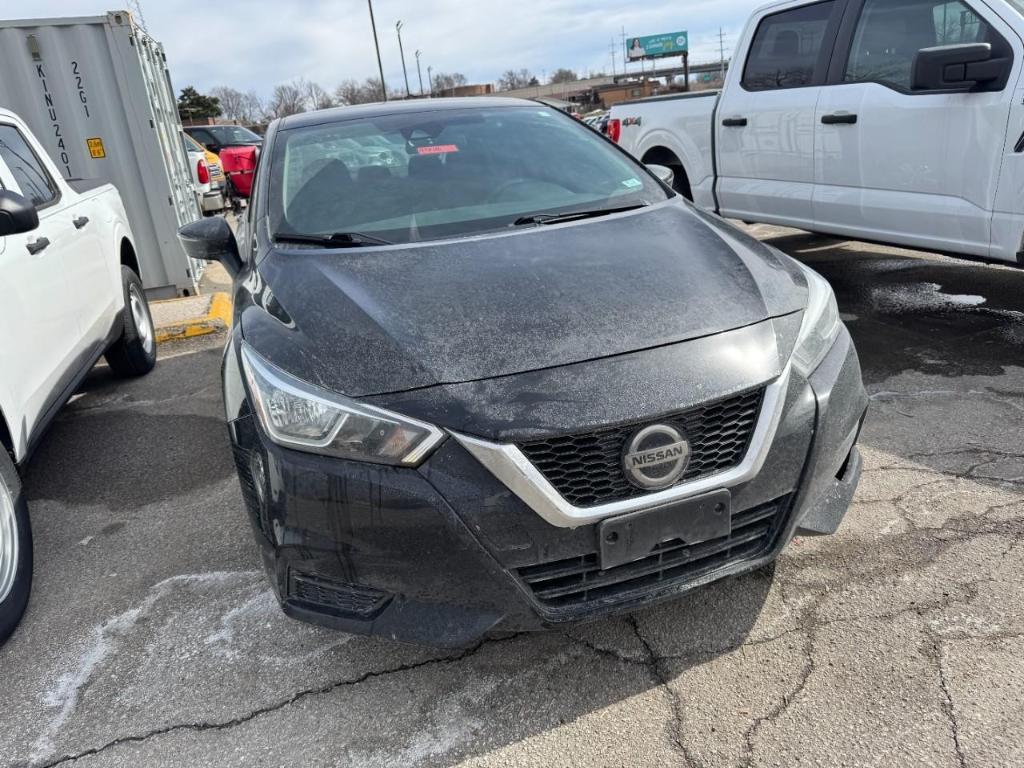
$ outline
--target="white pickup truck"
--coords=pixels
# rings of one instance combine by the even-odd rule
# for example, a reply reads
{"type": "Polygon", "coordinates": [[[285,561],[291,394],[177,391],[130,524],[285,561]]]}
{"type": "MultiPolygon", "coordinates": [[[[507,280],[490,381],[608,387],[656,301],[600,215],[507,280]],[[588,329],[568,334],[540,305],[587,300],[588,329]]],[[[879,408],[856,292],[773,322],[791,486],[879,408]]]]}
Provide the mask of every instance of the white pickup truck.
{"type": "Polygon", "coordinates": [[[755,10],[743,32],[721,92],[692,93],[623,103],[612,108],[609,135],[643,162],[670,166],[675,172],[675,187],[699,206],[744,221],[769,223],[866,240],[1024,264],[1024,39],[1024,0],[789,0],[755,10]]]}
{"type": "Polygon", "coordinates": [[[137,250],[120,196],[112,185],[64,180],[23,121],[9,111],[0,108],[0,643],[11,634],[27,604],[33,571],[29,518],[16,467],[24,464],[50,422],[98,359],[104,354],[115,375],[137,376],[150,372],[156,363],[156,347],[152,321],[139,276],[137,250]]]}

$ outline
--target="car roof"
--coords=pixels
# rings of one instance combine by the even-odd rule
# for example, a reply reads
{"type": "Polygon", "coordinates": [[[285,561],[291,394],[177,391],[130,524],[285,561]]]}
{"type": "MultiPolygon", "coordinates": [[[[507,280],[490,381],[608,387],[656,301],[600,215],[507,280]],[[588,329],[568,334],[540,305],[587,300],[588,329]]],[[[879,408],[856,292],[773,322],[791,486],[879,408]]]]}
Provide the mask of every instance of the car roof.
{"type": "Polygon", "coordinates": [[[278,124],[278,130],[286,130],[301,127],[362,118],[368,118],[397,114],[408,113],[506,107],[545,106],[531,100],[503,97],[462,97],[460,98],[445,98],[415,99],[339,107],[311,112],[301,113],[282,118],[278,124]]]}

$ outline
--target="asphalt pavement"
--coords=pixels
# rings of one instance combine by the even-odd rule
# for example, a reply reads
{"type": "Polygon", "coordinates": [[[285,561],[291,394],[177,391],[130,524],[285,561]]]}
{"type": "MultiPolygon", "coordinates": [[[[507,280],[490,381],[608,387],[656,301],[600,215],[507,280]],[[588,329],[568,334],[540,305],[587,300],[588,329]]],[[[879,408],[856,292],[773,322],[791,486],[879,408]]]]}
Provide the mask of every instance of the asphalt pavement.
{"type": "Polygon", "coordinates": [[[35,455],[25,479],[36,535],[35,589],[25,624],[0,652],[0,766],[708,766],[1024,766],[1024,402],[1024,271],[757,227],[753,231],[822,272],[835,287],[844,318],[856,340],[872,402],[861,443],[866,469],[854,504],[837,536],[795,539],[772,569],[718,583],[674,603],[557,632],[499,638],[458,653],[413,647],[306,626],[281,615],[259,569],[223,425],[219,375],[222,335],[168,345],[154,374],[123,383],[98,366],[35,455]]]}

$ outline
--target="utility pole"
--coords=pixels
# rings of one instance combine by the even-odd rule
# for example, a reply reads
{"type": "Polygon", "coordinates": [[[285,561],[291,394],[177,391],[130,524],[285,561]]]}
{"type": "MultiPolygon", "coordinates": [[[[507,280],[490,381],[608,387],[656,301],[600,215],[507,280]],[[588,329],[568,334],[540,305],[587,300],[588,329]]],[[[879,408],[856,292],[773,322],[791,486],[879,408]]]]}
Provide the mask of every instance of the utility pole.
{"type": "Polygon", "coordinates": [[[724,49],[725,51],[724,42],[725,36],[721,26],[719,31],[720,53],[720,74],[723,85],[725,78],[725,66],[724,49]]]}
{"type": "Polygon", "coordinates": [[[382,100],[387,102],[387,91],[385,83],[378,39],[375,24],[372,4],[372,0],[368,0],[369,11],[378,64],[379,70],[382,95],[382,100]]]}
{"type": "Polygon", "coordinates": [[[621,29],[622,51],[623,68],[624,76],[628,74],[628,68],[627,66],[629,61],[626,43],[626,35],[624,25],[621,29]]]}
{"type": "Polygon", "coordinates": [[[139,26],[144,30],[146,30],[146,25],[141,5],[141,0],[129,0],[128,4],[130,10],[136,18],[139,26]]]}
{"type": "Polygon", "coordinates": [[[415,52],[416,63],[417,67],[417,71],[419,83],[419,94],[422,98],[423,94],[423,84],[421,68],[420,61],[421,54],[421,50],[417,49],[415,52]]]}
{"type": "Polygon", "coordinates": [[[407,98],[411,97],[411,94],[404,56],[404,52],[402,44],[401,33],[401,29],[403,25],[402,21],[398,21],[396,24],[396,31],[399,45],[405,83],[406,88],[407,98]]]}
{"type": "Polygon", "coordinates": [[[428,65],[427,70],[428,68],[428,83],[429,87],[430,97],[433,97],[434,93],[434,85],[432,77],[432,66],[428,65]]]}

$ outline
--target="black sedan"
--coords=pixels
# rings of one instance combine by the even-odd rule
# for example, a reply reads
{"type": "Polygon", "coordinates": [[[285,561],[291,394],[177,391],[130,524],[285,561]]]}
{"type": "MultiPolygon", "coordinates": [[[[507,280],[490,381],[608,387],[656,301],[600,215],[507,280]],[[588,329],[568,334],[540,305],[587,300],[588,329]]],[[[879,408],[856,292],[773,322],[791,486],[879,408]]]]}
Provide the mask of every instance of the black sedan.
{"type": "Polygon", "coordinates": [[[795,534],[832,534],[846,512],[862,467],[856,444],[867,402],[856,354],[828,284],[812,271],[673,194],[666,169],[644,167],[604,138],[559,111],[528,101],[484,98],[404,102],[329,110],[280,119],[268,128],[251,206],[234,235],[222,218],[204,220],[183,228],[180,237],[193,258],[220,260],[234,276],[234,320],[222,367],[227,420],[245,501],[271,582],[286,614],[338,628],[421,643],[462,647],[494,631],[538,629],[638,607],[771,562],[795,534]],[[388,149],[388,165],[364,150],[368,143],[388,149]]]}

